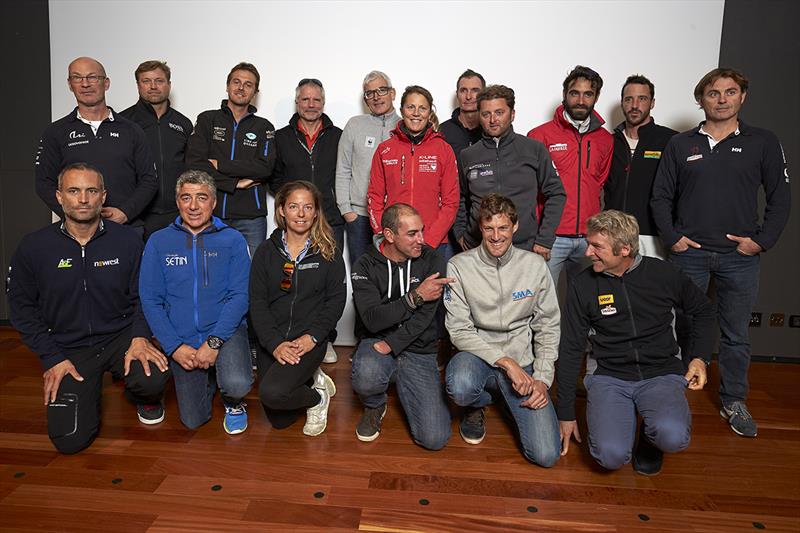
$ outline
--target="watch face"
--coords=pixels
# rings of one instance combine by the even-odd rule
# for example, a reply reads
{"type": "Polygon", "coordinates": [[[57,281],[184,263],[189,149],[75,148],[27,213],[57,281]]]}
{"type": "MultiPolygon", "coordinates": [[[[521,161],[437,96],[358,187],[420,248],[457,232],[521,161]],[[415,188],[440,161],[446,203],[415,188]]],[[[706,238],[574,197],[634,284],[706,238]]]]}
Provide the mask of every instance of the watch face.
{"type": "Polygon", "coordinates": [[[218,337],[212,336],[208,338],[207,343],[211,349],[220,349],[223,344],[223,340],[218,337]]]}

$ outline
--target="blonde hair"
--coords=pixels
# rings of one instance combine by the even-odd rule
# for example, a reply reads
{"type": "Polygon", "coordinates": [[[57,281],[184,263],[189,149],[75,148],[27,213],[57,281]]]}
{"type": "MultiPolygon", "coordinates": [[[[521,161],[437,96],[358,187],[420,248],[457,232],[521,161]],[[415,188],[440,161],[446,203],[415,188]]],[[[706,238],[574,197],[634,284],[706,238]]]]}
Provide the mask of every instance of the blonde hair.
{"type": "Polygon", "coordinates": [[[621,251],[622,246],[629,246],[631,258],[639,252],[639,226],[636,218],[632,216],[617,210],[605,210],[591,217],[587,221],[587,233],[600,233],[605,235],[610,241],[612,246],[612,250],[615,255],[619,255],[621,251]]]}
{"type": "Polygon", "coordinates": [[[425,98],[428,102],[428,104],[431,108],[431,112],[429,118],[429,122],[434,132],[439,132],[439,120],[436,114],[435,106],[433,102],[433,98],[430,92],[426,89],[417,85],[410,86],[407,86],[401,98],[401,111],[408,96],[412,94],[418,94],[425,98]]]}
{"type": "Polygon", "coordinates": [[[310,237],[311,247],[319,252],[327,262],[334,259],[336,248],[336,242],[331,228],[324,214],[322,202],[322,196],[319,190],[313,183],[303,180],[295,180],[284,184],[275,196],[275,204],[274,221],[281,230],[286,231],[285,217],[281,215],[278,207],[285,207],[288,197],[297,190],[305,190],[311,193],[314,203],[316,216],[311,225],[310,237]]]}

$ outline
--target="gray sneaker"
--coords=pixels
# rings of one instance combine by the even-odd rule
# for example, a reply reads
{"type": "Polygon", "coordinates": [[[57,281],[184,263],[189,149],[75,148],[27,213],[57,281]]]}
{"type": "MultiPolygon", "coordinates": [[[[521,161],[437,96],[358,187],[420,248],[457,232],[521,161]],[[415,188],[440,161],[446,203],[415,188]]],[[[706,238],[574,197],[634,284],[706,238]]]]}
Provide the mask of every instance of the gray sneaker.
{"type": "Polygon", "coordinates": [[[757,437],[757,426],[743,401],[735,401],[725,405],[724,403],[720,411],[720,415],[729,422],[731,429],[739,435],[747,437],[757,437]]]}
{"type": "Polygon", "coordinates": [[[484,439],[486,434],[485,423],[485,412],[484,408],[479,408],[475,409],[470,409],[466,410],[462,418],[459,428],[461,437],[466,443],[476,445],[481,443],[484,439]]]}
{"type": "Polygon", "coordinates": [[[387,405],[376,408],[371,408],[365,407],[364,411],[357,425],[356,432],[357,437],[360,441],[367,442],[374,441],[379,436],[383,419],[387,410],[387,405]]]}

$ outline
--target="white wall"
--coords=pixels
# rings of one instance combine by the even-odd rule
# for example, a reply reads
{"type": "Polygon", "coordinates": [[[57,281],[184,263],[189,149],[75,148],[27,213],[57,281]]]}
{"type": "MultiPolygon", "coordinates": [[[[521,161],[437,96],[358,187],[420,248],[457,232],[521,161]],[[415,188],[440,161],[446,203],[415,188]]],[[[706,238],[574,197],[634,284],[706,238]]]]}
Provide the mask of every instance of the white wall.
{"type": "MultiPolygon", "coordinates": [[[[339,127],[352,115],[364,112],[359,95],[364,74],[374,68],[388,73],[400,94],[404,86],[417,83],[431,90],[441,119],[448,118],[454,106],[454,85],[459,74],[468,67],[483,73],[489,83],[502,83],[515,89],[517,97],[515,131],[522,133],[549,119],[561,98],[561,81],[575,64],[589,65],[603,76],[606,85],[595,108],[611,127],[623,119],[618,107],[620,87],[628,75],[641,72],[656,84],[655,120],[679,130],[691,127],[702,118],[692,97],[694,84],[718,63],[724,0],[666,1],[629,1],[495,2],[474,1],[448,2],[202,1],[50,0],[50,16],[53,119],[64,115],[76,105],[66,85],[66,67],[71,60],[84,54],[101,60],[112,82],[106,100],[119,111],[137,101],[133,70],[146,59],[166,59],[172,70],[172,104],[191,119],[205,109],[216,108],[225,96],[225,77],[232,66],[242,60],[254,63],[262,74],[261,91],[255,103],[260,113],[279,128],[285,125],[293,112],[294,87],[301,77],[318,77],[326,87],[326,112],[339,127]]],[[[349,303],[339,327],[340,341],[352,342],[352,308],[349,303]]]]}

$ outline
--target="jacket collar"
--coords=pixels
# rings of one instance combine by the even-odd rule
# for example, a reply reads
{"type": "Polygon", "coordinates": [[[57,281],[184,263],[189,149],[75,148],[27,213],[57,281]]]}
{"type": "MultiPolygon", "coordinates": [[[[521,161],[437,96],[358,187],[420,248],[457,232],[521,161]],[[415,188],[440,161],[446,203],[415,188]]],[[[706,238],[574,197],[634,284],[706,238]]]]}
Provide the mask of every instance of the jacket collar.
{"type": "Polygon", "coordinates": [[[517,252],[515,246],[512,244],[506,252],[501,257],[497,258],[490,255],[486,250],[482,242],[477,245],[478,250],[477,253],[482,262],[493,267],[499,267],[504,266],[510,262],[513,257],[517,252]]]}
{"type": "MultiPolygon", "coordinates": [[[[333,126],[332,120],[323,112],[321,116],[322,124],[322,130],[328,129],[333,126]]],[[[300,131],[298,124],[300,118],[298,113],[294,113],[289,122],[289,125],[295,130],[300,131]]]]}
{"type": "Polygon", "coordinates": [[[506,132],[506,133],[501,136],[497,142],[495,137],[489,136],[484,132],[482,135],[482,140],[487,147],[495,148],[504,147],[514,141],[515,135],[513,127],[513,123],[506,132]]]}
{"type": "MultiPolygon", "coordinates": [[[[646,133],[655,128],[656,123],[652,115],[650,116],[651,120],[648,123],[641,125],[638,130],[640,133],[642,132],[646,133]]],[[[615,127],[614,131],[624,135],[625,126],[626,122],[624,121],[615,127]]]]}
{"type": "MultiPolygon", "coordinates": [[[[568,121],[564,117],[565,108],[563,104],[560,104],[556,110],[554,116],[554,121],[559,124],[562,128],[569,129],[573,131],[577,131],[573,125],[568,121]]],[[[584,134],[590,133],[602,127],[605,122],[596,110],[593,110],[590,116],[590,122],[588,131],[584,134]]]]}

